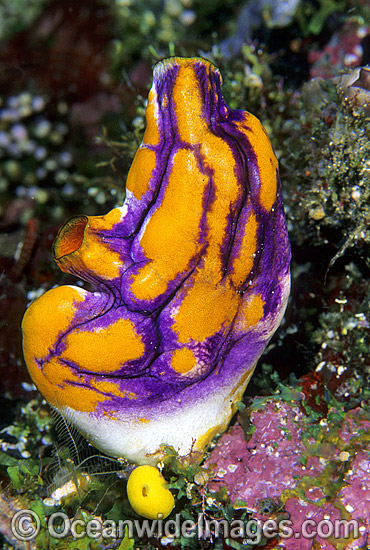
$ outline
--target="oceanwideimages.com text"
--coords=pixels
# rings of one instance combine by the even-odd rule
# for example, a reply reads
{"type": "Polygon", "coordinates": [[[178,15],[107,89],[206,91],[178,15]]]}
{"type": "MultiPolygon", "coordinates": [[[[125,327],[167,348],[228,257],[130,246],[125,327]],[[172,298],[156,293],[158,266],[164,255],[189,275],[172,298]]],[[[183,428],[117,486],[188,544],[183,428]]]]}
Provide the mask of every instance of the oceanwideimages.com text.
{"type": "MultiPolygon", "coordinates": [[[[156,520],[121,520],[117,522],[108,519],[104,520],[97,518],[86,521],[80,518],[70,518],[63,512],[54,512],[47,520],[47,529],[50,536],[56,539],[61,539],[71,535],[74,539],[81,539],[85,537],[96,540],[103,539],[118,539],[128,537],[135,539],[152,538],[150,537],[175,539],[186,538],[197,538],[201,540],[211,540],[222,536],[226,538],[242,538],[246,544],[257,545],[261,542],[263,538],[268,539],[279,537],[283,539],[296,538],[312,539],[317,538],[326,539],[331,538],[338,539],[359,538],[360,526],[356,520],[322,520],[317,522],[312,519],[307,519],[296,529],[291,520],[285,519],[278,521],[271,519],[264,521],[253,519],[246,521],[236,519],[230,522],[225,519],[211,519],[203,514],[199,514],[197,520],[183,519],[180,514],[176,514],[174,519],[163,519],[160,514],[156,520]]],[[[41,521],[38,515],[31,510],[20,510],[13,517],[11,521],[11,529],[13,534],[18,540],[25,541],[34,540],[40,532],[41,526],[41,521]]]]}

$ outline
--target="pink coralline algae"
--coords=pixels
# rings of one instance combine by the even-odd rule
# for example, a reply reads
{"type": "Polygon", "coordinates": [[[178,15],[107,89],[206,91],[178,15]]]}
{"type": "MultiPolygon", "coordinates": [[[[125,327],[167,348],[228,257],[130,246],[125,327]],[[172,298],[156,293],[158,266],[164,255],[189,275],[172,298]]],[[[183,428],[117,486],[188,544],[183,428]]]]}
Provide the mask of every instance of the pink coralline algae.
{"type": "Polygon", "coordinates": [[[290,407],[281,402],[269,402],[264,410],[259,410],[252,413],[252,422],[256,429],[249,441],[245,442],[243,428],[239,425],[235,425],[220,441],[212,453],[208,463],[217,463],[216,475],[210,487],[211,490],[217,490],[221,484],[227,484],[231,501],[238,499],[245,501],[249,509],[258,510],[258,501],[264,498],[279,498],[284,490],[293,488],[296,484],[296,476],[301,477],[308,474],[312,476],[319,475],[321,470],[318,458],[313,456],[304,466],[300,461],[305,449],[302,439],[302,428],[294,423],[294,418],[299,422],[302,415],[297,408],[290,407]]]}
{"type": "Polygon", "coordinates": [[[209,490],[220,495],[225,486],[230,499],[238,508],[243,504],[254,516],[264,522],[272,515],[262,505],[267,499],[274,502],[276,510],[291,522],[291,537],[286,529],[287,538],[281,537],[276,548],[291,550],[307,550],[319,548],[323,550],[368,548],[367,544],[370,539],[370,424],[367,414],[360,408],[347,412],[330,409],[326,418],[316,421],[306,415],[304,409],[297,403],[290,403],[271,399],[264,403],[264,407],[253,411],[250,418],[252,435],[248,438],[239,424],[234,425],[219,441],[207,461],[207,467],[214,467],[214,475],[209,484],[209,490]],[[345,533],[344,520],[348,522],[349,533],[345,533]]]}
{"type": "Polygon", "coordinates": [[[311,77],[321,77],[325,78],[337,76],[339,72],[345,69],[357,67],[361,62],[363,54],[362,40],[370,33],[370,26],[363,26],[356,22],[351,21],[344,24],[332,37],[322,50],[314,51],[310,52],[308,58],[311,67],[310,71],[311,77]]]}

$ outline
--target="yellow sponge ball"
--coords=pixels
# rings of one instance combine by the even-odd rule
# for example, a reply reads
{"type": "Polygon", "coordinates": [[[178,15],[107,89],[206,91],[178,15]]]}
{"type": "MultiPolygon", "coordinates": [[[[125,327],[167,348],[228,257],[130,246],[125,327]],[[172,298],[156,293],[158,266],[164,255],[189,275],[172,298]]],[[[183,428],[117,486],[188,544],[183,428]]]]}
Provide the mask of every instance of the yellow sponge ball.
{"type": "Polygon", "coordinates": [[[153,466],[146,465],[135,468],[128,479],[127,488],[127,494],[130,503],[135,512],[144,517],[150,519],[157,519],[160,513],[165,519],[171,512],[175,504],[173,495],[167,487],[167,484],[159,469],[153,466]]]}

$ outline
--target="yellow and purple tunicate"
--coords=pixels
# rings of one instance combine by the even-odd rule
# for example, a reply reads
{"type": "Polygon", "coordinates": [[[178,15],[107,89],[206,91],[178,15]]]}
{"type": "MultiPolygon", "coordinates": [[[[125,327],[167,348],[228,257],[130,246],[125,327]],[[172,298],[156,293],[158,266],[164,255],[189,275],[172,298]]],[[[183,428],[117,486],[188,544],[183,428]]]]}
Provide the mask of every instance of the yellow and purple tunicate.
{"type": "Polygon", "coordinates": [[[267,136],[259,121],[248,112],[230,109],[221,95],[221,75],[212,64],[200,58],[175,58],[161,61],[156,65],[146,113],[146,130],[128,176],[125,203],[104,216],[88,217],[83,215],[72,218],[61,229],[54,244],[54,258],[61,269],[93,284],[97,290],[93,293],[76,286],[60,286],[47,292],[27,308],[22,325],[24,354],[31,377],[46,400],[54,407],[64,413],[89,440],[107,454],[127,458],[137,463],[156,463],[161,456],[161,445],[172,445],[182,456],[192,450],[203,451],[214,436],[226,428],[253,372],[256,362],[279,324],[285,309],[290,287],[290,251],[281,195],[277,161],[267,136]]]}

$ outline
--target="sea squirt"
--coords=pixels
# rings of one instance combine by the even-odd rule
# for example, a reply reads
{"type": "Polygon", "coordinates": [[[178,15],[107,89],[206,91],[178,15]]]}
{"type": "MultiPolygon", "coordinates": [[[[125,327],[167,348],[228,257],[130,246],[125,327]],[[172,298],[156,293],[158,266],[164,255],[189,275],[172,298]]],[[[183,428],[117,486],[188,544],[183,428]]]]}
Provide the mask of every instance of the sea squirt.
{"type": "Polygon", "coordinates": [[[146,131],[129,172],[125,203],[104,216],[88,217],[83,215],[72,218],[60,230],[53,247],[54,258],[61,269],[93,284],[97,290],[93,293],[76,286],[61,286],[48,291],[29,306],[22,322],[24,356],[31,376],[41,393],[52,406],[65,414],[94,445],[109,455],[127,458],[139,464],[157,463],[161,456],[161,444],[171,445],[183,456],[192,449],[203,451],[214,436],[226,429],[261,354],[280,322],[285,309],[290,287],[290,251],[281,196],[277,162],[268,138],[259,121],[248,112],[230,109],[221,95],[221,75],[212,64],[202,59],[173,57],[156,64],[146,112],[146,131]]]}

